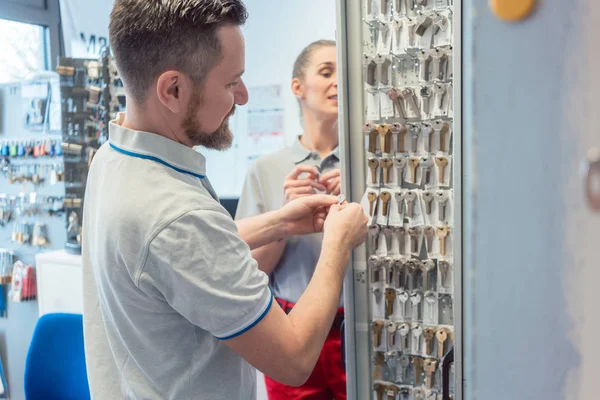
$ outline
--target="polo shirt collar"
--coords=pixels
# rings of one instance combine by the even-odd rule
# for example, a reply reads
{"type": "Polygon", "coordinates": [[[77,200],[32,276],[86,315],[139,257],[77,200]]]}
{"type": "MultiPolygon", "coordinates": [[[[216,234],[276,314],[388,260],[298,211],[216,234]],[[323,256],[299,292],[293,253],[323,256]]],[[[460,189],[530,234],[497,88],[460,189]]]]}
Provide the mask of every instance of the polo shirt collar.
{"type": "Polygon", "coordinates": [[[115,150],[123,154],[134,157],[155,161],[177,171],[203,179],[206,177],[206,161],[205,157],[194,149],[157,134],[140,131],[131,130],[122,126],[125,117],[125,113],[119,113],[118,118],[110,122],[109,129],[109,144],[115,150]]]}
{"type": "MultiPolygon", "coordinates": [[[[291,147],[292,155],[292,159],[295,164],[299,164],[306,160],[311,158],[317,160],[322,159],[317,151],[312,152],[303,146],[300,140],[301,136],[298,136],[294,142],[291,147]]],[[[332,156],[339,160],[339,146],[326,156],[323,160],[331,156],[332,156]]]]}

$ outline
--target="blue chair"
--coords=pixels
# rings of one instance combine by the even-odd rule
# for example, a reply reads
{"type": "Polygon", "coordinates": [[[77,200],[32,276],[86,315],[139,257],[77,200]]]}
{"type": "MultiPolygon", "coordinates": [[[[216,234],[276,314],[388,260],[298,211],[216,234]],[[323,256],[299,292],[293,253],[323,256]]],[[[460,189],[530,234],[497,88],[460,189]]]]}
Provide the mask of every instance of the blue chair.
{"type": "Polygon", "coordinates": [[[37,322],[27,356],[25,368],[24,387],[27,400],[85,400],[90,399],[90,395],[85,361],[82,314],[45,314],[37,322]]]}

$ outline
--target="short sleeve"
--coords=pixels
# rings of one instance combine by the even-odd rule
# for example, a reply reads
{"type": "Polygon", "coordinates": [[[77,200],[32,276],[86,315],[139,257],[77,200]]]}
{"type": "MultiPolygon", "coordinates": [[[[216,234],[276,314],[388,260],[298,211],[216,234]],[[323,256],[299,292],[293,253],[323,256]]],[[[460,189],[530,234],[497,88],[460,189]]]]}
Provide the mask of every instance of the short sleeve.
{"type": "Polygon", "coordinates": [[[225,212],[202,210],[188,212],[171,223],[156,235],[149,245],[147,258],[140,276],[139,285],[142,290],[146,287],[149,293],[158,290],[170,305],[174,309],[193,324],[209,332],[219,339],[224,340],[237,336],[253,327],[265,316],[271,306],[272,296],[269,288],[267,275],[258,269],[257,262],[252,258],[249,247],[239,236],[234,222],[225,212]]]}
{"type": "Polygon", "coordinates": [[[242,193],[239,199],[235,217],[237,220],[252,217],[267,212],[262,194],[257,164],[255,162],[250,166],[244,183],[242,193]]]}

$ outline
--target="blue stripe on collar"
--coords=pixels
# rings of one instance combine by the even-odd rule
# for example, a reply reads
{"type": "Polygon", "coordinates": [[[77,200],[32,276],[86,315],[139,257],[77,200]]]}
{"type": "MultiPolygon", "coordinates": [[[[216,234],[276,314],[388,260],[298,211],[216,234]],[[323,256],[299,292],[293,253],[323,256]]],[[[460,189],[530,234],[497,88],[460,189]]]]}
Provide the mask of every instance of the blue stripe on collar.
{"type": "Polygon", "coordinates": [[[186,174],[191,175],[200,179],[205,179],[205,176],[176,167],[168,163],[161,159],[156,157],[137,153],[125,150],[120,148],[109,142],[111,148],[112,148],[118,152],[123,154],[129,156],[142,159],[151,160],[157,162],[174,170],[178,172],[186,174]]]}

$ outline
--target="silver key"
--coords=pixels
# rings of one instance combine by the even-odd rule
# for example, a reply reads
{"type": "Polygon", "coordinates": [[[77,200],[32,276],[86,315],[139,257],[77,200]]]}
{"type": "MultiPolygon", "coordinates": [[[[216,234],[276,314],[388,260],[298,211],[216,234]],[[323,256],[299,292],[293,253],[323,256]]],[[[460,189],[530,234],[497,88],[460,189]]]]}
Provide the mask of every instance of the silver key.
{"type": "Polygon", "coordinates": [[[422,112],[426,114],[424,115],[429,115],[430,113],[430,99],[433,95],[433,91],[428,87],[424,86],[420,88],[421,106],[422,112]]]}
{"type": "Polygon", "coordinates": [[[395,200],[397,201],[399,214],[402,215],[405,213],[404,205],[408,191],[406,190],[402,190],[400,191],[395,193],[395,200]]]}
{"type": "Polygon", "coordinates": [[[390,321],[388,327],[387,325],[388,337],[388,347],[390,348],[394,348],[396,344],[396,340],[397,328],[398,328],[397,324],[391,321],[390,321]]]}
{"type": "Polygon", "coordinates": [[[407,191],[406,194],[407,214],[411,219],[414,215],[414,203],[417,197],[417,196],[416,192],[412,191],[407,191]]]}
{"type": "MultiPolygon", "coordinates": [[[[413,341],[413,351],[415,354],[419,354],[421,350],[421,337],[423,333],[423,328],[421,325],[417,325],[412,329],[413,341]]],[[[420,303],[421,299],[420,293],[416,293],[411,296],[411,302],[413,302],[413,308],[420,303]],[[417,299],[414,302],[413,299],[417,299]]],[[[413,320],[414,318],[414,312],[413,314],[413,320]]]]}
{"type": "Polygon", "coordinates": [[[414,278],[416,275],[416,264],[415,260],[409,260],[405,262],[406,272],[407,270],[405,284],[404,286],[406,289],[415,287],[414,282],[414,278]]]}
{"type": "MultiPolygon", "coordinates": [[[[410,364],[410,359],[408,355],[406,354],[401,354],[399,358],[400,374],[401,375],[399,381],[403,383],[407,380],[406,378],[408,374],[407,370],[410,364]]],[[[407,396],[408,394],[408,389],[404,388],[403,389],[407,391],[407,396]]],[[[401,392],[402,394],[402,390],[401,388],[401,392]]],[[[408,399],[408,397],[405,398],[408,399]]]]}
{"type": "Polygon", "coordinates": [[[371,237],[371,252],[374,253],[377,251],[378,247],[378,241],[380,229],[379,225],[370,225],[368,229],[369,236],[371,237]]]}
{"type": "Polygon", "coordinates": [[[428,28],[432,26],[433,22],[433,19],[426,15],[419,15],[416,21],[415,28],[415,34],[421,37],[424,35],[428,28]]]}
{"type": "Polygon", "coordinates": [[[420,264],[420,268],[422,273],[423,281],[423,288],[424,292],[429,290],[428,286],[428,278],[431,270],[435,267],[435,263],[431,260],[422,260],[420,264]]]}
{"type": "MultiPolygon", "coordinates": [[[[409,131],[411,135],[411,151],[414,153],[418,152],[417,151],[418,141],[418,137],[421,129],[419,125],[415,124],[411,124],[409,130],[409,131]]],[[[412,182],[415,183],[417,182],[412,182]]]]}
{"type": "Polygon", "coordinates": [[[399,118],[403,120],[407,119],[407,115],[403,102],[402,98],[399,92],[395,89],[390,89],[387,93],[389,98],[393,101],[394,105],[395,105],[399,115],[399,118]]]}
{"type": "Polygon", "coordinates": [[[436,83],[433,87],[434,95],[435,93],[436,102],[436,106],[437,110],[442,111],[443,109],[443,103],[446,92],[446,87],[444,84],[440,83],[436,83]]]}
{"type": "Polygon", "coordinates": [[[448,261],[438,261],[438,267],[440,271],[441,279],[441,286],[444,288],[448,288],[448,275],[450,267],[450,265],[448,261]]]}
{"type": "Polygon", "coordinates": [[[403,260],[401,259],[396,259],[394,263],[394,267],[395,275],[394,280],[392,284],[395,288],[399,289],[402,288],[403,284],[403,275],[405,268],[405,264],[403,260]]]}
{"type": "Polygon", "coordinates": [[[403,181],[404,173],[407,163],[407,158],[402,156],[394,158],[394,167],[397,169],[398,173],[398,185],[402,185],[403,181]]]}
{"type": "Polygon", "coordinates": [[[420,116],[420,110],[417,103],[415,99],[415,94],[412,88],[407,87],[402,90],[400,94],[410,107],[412,111],[416,116],[420,116]]]}
{"type": "Polygon", "coordinates": [[[422,232],[420,228],[416,227],[412,227],[407,230],[409,231],[408,232],[410,237],[411,245],[411,250],[412,254],[418,254],[419,250],[419,239],[421,239],[421,234],[422,232]]]}
{"type": "Polygon", "coordinates": [[[409,389],[405,387],[400,389],[400,400],[410,400],[410,389],[409,389]]]}
{"type": "Polygon", "coordinates": [[[431,152],[431,134],[433,130],[432,126],[428,123],[422,123],[422,127],[421,129],[423,134],[425,149],[427,152],[431,152]]]}
{"type": "Polygon", "coordinates": [[[413,390],[413,396],[414,400],[426,400],[425,397],[425,393],[423,389],[417,388],[413,390]]]}
{"type": "Polygon", "coordinates": [[[420,167],[422,168],[423,176],[423,182],[426,186],[430,183],[431,175],[431,170],[433,166],[433,162],[434,163],[432,158],[427,156],[423,156],[420,160],[420,167]]]}
{"type": "MultiPolygon", "coordinates": [[[[408,31],[409,39],[409,47],[414,47],[415,39],[415,27],[416,21],[410,18],[408,18],[406,23],[405,25],[408,31]]],[[[407,0],[407,2],[411,2],[413,0],[407,0]]],[[[414,7],[409,8],[412,10],[414,7]]]]}
{"type": "Polygon", "coordinates": [[[442,136],[441,132],[445,127],[445,122],[442,120],[434,120],[432,126],[433,130],[436,134],[436,135],[439,139],[439,150],[442,151],[445,147],[445,146],[442,140],[442,136]]]}
{"type": "Polygon", "coordinates": [[[386,240],[386,250],[388,254],[390,253],[392,246],[393,227],[387,226],[383,228],[383,232],[386,240]]]}
{"type": "Polygon", "coordinates": [[[424,81],[428,81],[429,71],[429,62],[431,61],[431,57],[428,51],[426,50],[420,50],[418,53],[417,57],[419,61],[419,75],[421,80],[424,81]]]}
{"type": "Polygon", "coordinates": [[[448,23],[448,19],[444,16],[439,14],[437,14],[434,19],[434,32],[433,30],[434,35],[437,35],[440,31],[442,32],[446,32],[448,23]]]}
{"type": "Polygon", "coordinates": [[[416,0],[416,5],[421,6],[423,7],[427,5],[427,0],[416,0]]]}
{"type": "Polygon", "coordinates": [[[432,213],[432,202],[434,198],[435,197],[433,192],[431,191],[425,191],[421,194],[425,202],[426,206],[426,214],[429,215],[432,213]]]}
{"type": "MultiPolygon", "coordinates": [[[[403,324],[398,327],[398,331],[401,337],[401,346],[400,346],[402,350],[407,350],[409,346],[408,339],[410,331],[410,325],[406,323],[403,324]]],[[[404,292],[399,295],[399,299],[403,294],[407,294],[406,293],[404,292]]],[[[400,361],[402,366],[402,358],[400,361]]],[[[407,299],[408,299],[408,295],[407,295],[407,299]]],[[[406,303],[406,301],[403,302],[406,303]]]]}
{"type": "Polygon", "coordinates": [[[446,55],[444,51],[438,48],[436,48],[431,52],[432,62],[432,68],[433,70],[432,75],[432,79],[435,80],[440,80],[442,79],[441,74],[441,65],[446,55]]]}
{"type": "Polygon", "coordinates": [[[445,221],[446,217],[446,206],[448,202],[449,198],[448,192],[444,191],[437,191],[435,195],[435,199],[438,204],[438,218],[440,222],[441,222],[445,221]]]}
{"type": "Polygon", "coordinates": [[[405,249],[406,235],[407,233],[405,228],[403,227],[395,227],[394,229],[394,233],[398,236],[399,250],[399,254],[404,255],[405,253],[405,249]]]}
{"type": "Polygon", "coordinates": [[[435,304],[437,300],[434,293],[430,292],[425,295],[425,301],[428,305],[429,312],[428,313],[428,318],[431,323],[435,322],[435,304]]]}
{"type": "Polygon", "coordinates": [[[381,259],[377,256],[373,255],[369,257],[368,262],[369,269],[371,270],[371,282],[374,283],[379,283],[381,280],[381,267],[382,263],[381,259]]]}

